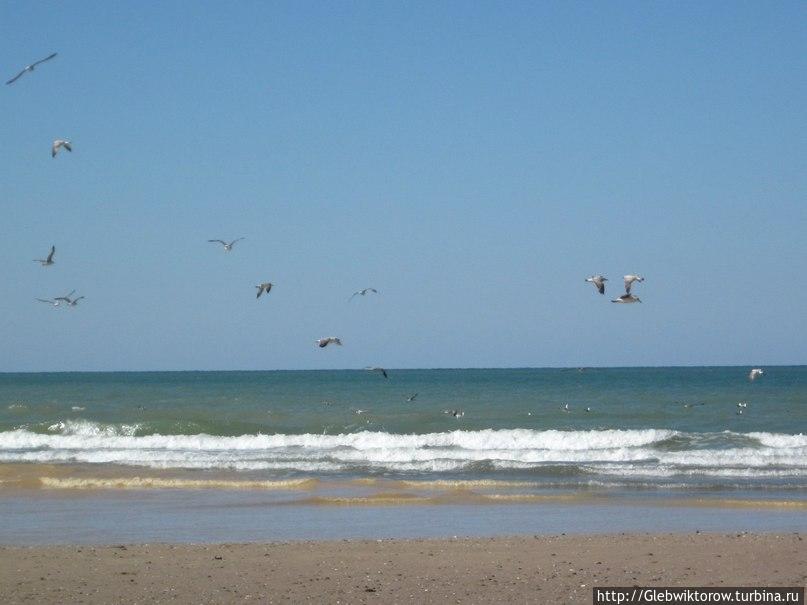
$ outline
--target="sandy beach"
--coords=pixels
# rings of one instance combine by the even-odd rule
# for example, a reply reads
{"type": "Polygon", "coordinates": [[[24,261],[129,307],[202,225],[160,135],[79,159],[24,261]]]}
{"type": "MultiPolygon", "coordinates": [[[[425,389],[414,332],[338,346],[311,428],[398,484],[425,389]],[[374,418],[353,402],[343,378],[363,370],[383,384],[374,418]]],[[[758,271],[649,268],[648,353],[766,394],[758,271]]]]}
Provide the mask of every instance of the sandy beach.
{"type": "Polygon", "coordinates": [[[593,586],[803,586],[807,580],[807,543],[800,534],[738,534],[630,534],[587,536],[547,536],[477,539],[301,542],[257,544],[62,546],[0,548],[0,600],[4,603],[229,603],[233,602],[424,603],[461,603],[542,602],[591,603],[593,586]]]}

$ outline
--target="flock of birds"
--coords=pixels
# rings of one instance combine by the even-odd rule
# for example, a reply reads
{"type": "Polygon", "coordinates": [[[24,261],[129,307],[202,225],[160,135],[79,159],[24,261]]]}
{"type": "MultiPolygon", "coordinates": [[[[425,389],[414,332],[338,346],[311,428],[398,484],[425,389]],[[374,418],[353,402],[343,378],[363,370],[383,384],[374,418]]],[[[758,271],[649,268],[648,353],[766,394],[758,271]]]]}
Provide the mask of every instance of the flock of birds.
{"type": "MultiPolygon", "coordinates": [[[[637,274],[623,275],[625,293],[610,301],[614,303],[627,304],[642,302],[640,298],[631,292],[633,284],[645,282],[645,278],[637,274]]],[[[69,294],[48,299],[39,298],[35,300],[56,307],[64,306],[69,308],[76,307],[85,296],[72,297],[75,293],[74,289],[69,294]]],[[[34,71],[36,67],[55,58],[59,54],[54,52],[48,56],[24,67],[21,71],[5,82],[7,86],[13,84],[23,76],[34,71]]],[[[51,148],[51,157],[55,158],[62,148],[72,153],[72,143],[66,139],[54,139],[51,148]]],[[[607,278],[600,274],[595,274],[584,280],[591,283],[601,295],[605,294],[607,278]]],[[[333,336],[316,339],[315,344],[320,348],[325,348],[331,345],[342,346],[341,338],[333,336]]],[[[231,252],[236,243],[247,238],[240,237],[233,240],[211,239],[207,242],[220,244],[225,252],[231,252]]],[[[256,298],[260,298],[264,294],[268,295],[274,286],[273,282],[262,282],[254,286],[257,290],[256,298]]],[[[34,259],[34,262],[39,262],[42,267],[49,267],[55,264],[54,258],[56,250],[54,244],[45,259],[34,259]]],[[[369,287],[354,292],[347,301],[351,302],[356,296],[365,296],[379,293],[375,288],[369,287]]],[[[765,372],[760,368],[753,368],[750,372],[748,378],[753,381],[763,376],[765,372]]],[[[366,370],[380,373],[385,379],[389,377],[387,370],[380,367],[367,367],[366,370]]],[[[460,410],[444,410],[445,413],[459,419],[465,413],[460,410]]],[[[737,414],[741,414],[748,404],[740,401],[737,414]]],[[[415,393],[407,397],[407,402],[413,402],[419,394],[415,393]]],[[[571,412],[567,403],[563,405],[564,412],[571,412]]],[[[704,404],[683,404],[687,408],[704,404]]],[[[585,412],[591,412],[591,407],[586,407],[585,412]]]]}

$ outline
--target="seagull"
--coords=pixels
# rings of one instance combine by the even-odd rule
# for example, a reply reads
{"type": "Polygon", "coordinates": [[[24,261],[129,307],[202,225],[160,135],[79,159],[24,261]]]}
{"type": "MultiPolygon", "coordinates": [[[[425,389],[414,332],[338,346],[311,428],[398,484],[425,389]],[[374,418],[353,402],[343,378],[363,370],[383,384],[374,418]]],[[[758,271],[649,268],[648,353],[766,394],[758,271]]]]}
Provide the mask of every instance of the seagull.
{"type": "Polygon", "coordinates": [[[340,338],[334,337],[324,337],[326,338],[321,338],[315,341],[319,348],[325,348],[330,344],[334,344],[342,346],[342,342],[341,342],[340,338]]]}
{"type": "Polygon", "coordinates": [[[73,307],[77,306],[79,300],[86,298],[83,295],[74,299],[69,299],[76,290],[72,290],[68,295],[62,297],[58,297],[53,300],[60,301],[64,301],[69,307],[73,307]]]}
{"type": "Polygon", "coordinates": [[[610,300],[613,303],[626,303],[624,304],[640,302],[641,303],[640,299],[632,294],[626,293],[618,298],[610,300]]]}
{"type": "Polygon", "coordinates": [[[464,411],[460,410],[449,409],[443,410],[443,414],[450,415],[458,419],[464,416],[464,411]]]}
{"type": "Polygon", "coordinates": [[[260,298],[260,297],[264,292],[269,293],[273,286],[273,284],[269,282],[265,282],[255,286],[258,290],[256,298],[260,298]]]}
{"type": "Polygon", "coordinates": [[[598,274],[588,277],[585,281],[593,284],[597,289],[600,294],[605,294],[605,282],[609,280],[603,276],[598,274]]]}
{"type": "Polygon", "coordinates": [[[353,294],[349,299],[350,302],[355,296],[359,295],[364,296],[369,292],[371,292],[377,294],[378,292],[376,289],[372,288],[366,288],[353,293],[353,294]]]}
{"type": "Polygon", "coordinates": [[[592,410],[592,408],[590,407],[586,407],[585,410],[587,412],[591,412],[592,410]]]}
{"type": "Polygon", "coordinates": [[[34,262],[39,262],[43,267],[53,265],[54,263],[53,257],[55,253],[55,246],[52,246],[50,251],[46,259],[34,259],[34,262]]]}
{"type": "Polygon", "coordinates": [[[63,147],[69,152],[72,152],[71,142],[68,140],[57,139],[53,141],[52,148],[51,152],[52,158],[55,158],[60,148],[63,147]]]}
{"type": "Polygon", "coordinates": [[[228,243],[220,239],[212,239],[207,242],[214,243],[218,243],[222,244],[225,252],[230,252],[232,249],[235,243],[246,238],[240,237],[228,243]]]}
{"type": "Polygon", "coordinates": [[[642,282],[646,279],[643,277],[638,275],[634,275],[626,275],[623,277],[626,291],[626,294],[630,294],[632,285],[635,282],[642,282]]]}
{"type": "Polygon", "coordinates": [[[702,403],[685,403],[684,402],[683,407],[688,408],[696,407],[697,406],[702,406],[706,404],[702,403]]]}
{"type": "Polygon", "coordinates": [[[38,298],[35,300],[45,303],[49,304],[55,307],[59,307],[61,303],[58,299],[42,299],[38,298]]]}
{"type": "Polygon", "coordinates": [[[415,393],[407,397],[406,401],[409,402],[413,402],[416,398],[418,395],[418,393],[415,393]]]}
{"type": "Polygon", "coordinates": [[[747,408],[748,404],[747,402],[738,402],[737,405],[738,408],[747,408]]]}
{"type": "Polygon", "coordinates": [[[750,371],[750,372],[748,376],[749,380],[753,381],[760,377],[764,375],[764,373],[763,369],[759,368],[755,368],[750,371]]]}
{"type": "Polygon", "coordinates": [[[565,403],[563,407],[563,409],[565,412],[569,412],[570,411],[569,404],[567,403],[565,403]]]}
{"type": "Polygon", "coordinates": [[[385,369],[380,367],[366,367],[365,369],[369,371],[373,371],[380,372],[383,376],[384,378],[388,378],[388,375],[385,369]]]}
{"type": "Polygon", "coordinates": [[[16,81],[23,75],[28,72],[34,71],[35,67],[40,64],[50,60],[55,57],[56,57],[58,53],[53,53],[45,58],[37,61],[27,66],[16,75],[6,82],[7,85],[13,84],[16,81]]]}

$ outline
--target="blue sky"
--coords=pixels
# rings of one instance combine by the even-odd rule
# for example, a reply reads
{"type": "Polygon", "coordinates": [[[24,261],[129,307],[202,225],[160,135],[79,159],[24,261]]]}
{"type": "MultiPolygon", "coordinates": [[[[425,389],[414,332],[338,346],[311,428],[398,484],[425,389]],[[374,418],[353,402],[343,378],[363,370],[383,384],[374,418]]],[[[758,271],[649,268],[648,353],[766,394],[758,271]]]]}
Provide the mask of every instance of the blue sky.
{"type": "Polygon", "coordinates": [[[0,90],[2,152],[0,260],[3,266],[0,365],[1,371],[297,368],[757,364],[807,363],[805,296],[807,193],[807,4],[794,2],[622,3],[166,2],[40,2],[0,4],[0,71],[4,81],[28,63],[57,50],[58,58],[0,90]],[[645,275],[640,305],[611,305],[629,271],[645,275]],[[75,290],[87,297],[77,309],[53,309],[34,301],[75,290]],[[601,297],[583,279],[598,271],[611,278],[609,296],[601,297]],[[50,159],[53,138],[72,139],[75,152],[50,159]],[[328,334],[342,337],[345,347],[318,350],[312,341],[328,334]],[[246,236],[229,255],[205,240],[246,236]],[[56,265],[45,270],[33,263],[56,244],[56,265]],[[253,284],[269,280],[278,286],[256,302],[253,284]],[[352,292],[370,285],[381,295],[346,302],[352,292]]]}

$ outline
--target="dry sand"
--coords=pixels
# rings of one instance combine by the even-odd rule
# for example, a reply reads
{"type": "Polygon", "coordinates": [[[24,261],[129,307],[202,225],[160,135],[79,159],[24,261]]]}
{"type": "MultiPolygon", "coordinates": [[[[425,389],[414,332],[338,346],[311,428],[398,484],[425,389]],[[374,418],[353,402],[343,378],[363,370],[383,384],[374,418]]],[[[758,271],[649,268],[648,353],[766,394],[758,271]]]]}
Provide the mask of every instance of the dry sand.
{"type": "Polygon", "coordinates": [[[0,547],[0,603],[232,603],[236,602],[299,603],[592,603],[592,586],[803,586],[807,580],[807,544],[799,534],[773,535],[736,534],[546,536],[480,539],[354,541],[257,544],[0,547]]]}

